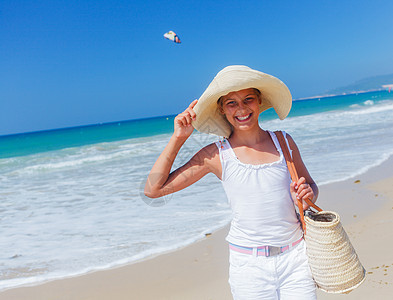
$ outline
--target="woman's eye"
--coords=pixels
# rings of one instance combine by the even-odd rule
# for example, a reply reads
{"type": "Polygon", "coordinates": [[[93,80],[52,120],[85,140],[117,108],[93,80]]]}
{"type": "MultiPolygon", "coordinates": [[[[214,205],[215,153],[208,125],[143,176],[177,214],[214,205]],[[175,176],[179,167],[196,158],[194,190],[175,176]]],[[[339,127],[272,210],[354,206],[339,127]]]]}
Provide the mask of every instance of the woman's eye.
{"type": "Polygon", "coordinates": [[[236,102],[234,101],[230,101],[225,104],[228,106],[232,106],[236,105],[236,102]]]}

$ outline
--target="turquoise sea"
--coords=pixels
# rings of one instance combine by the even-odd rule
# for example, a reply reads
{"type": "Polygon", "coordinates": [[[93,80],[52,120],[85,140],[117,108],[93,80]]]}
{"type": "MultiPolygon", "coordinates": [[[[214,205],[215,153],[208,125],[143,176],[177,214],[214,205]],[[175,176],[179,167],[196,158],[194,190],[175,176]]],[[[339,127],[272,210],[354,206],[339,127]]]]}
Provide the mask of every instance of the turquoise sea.
{"type": "MultiPolygon", "coordinates": [[[[4,136],[0,136],[0,249],[0,289],[7,288],[77,275],[100,269],[106,269],[186,245],[201,238],[207,233],[226,225],[230,219],[230,211],[220,181],[212,175],[208,175],[195,185],[173,195],[152,201],[143,195],[144,181],[151,167],[169,139],[173,128],[174,115],[154,118],[4,136]]],[[[286,130],[295,139],[311,174],[319,185],[339,181],[356,176],[385,161],[393,154],[393,94],[386,91],[371,92],[300,100],[294,101],[292,110],[288,118],[283,121],[277,119],[272,109],[261,114],[260,123],[262,128],[272,130],[286,130]]],[[[173,167],[181,166],[201,147],[219,138],[195,132],[180,151],[173,167]]]]}

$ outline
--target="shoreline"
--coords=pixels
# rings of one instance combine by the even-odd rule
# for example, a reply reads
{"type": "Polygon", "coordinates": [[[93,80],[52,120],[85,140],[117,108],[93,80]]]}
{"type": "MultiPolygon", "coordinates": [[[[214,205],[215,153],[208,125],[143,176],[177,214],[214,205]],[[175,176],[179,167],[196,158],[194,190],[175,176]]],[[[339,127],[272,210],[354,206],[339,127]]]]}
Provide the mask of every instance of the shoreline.
{"type": "MultiPolygon", "coordinates": [[[[228,281],[228,250],[225,238],[229,225],[217,230],[202,239],[181,248],[152,256],[121,266],[66,278],[52,280],[32,285],[5,289],[0,292],[0,299],[50,299],[128,299],[132,298],[141,299],[231,299],[228,281]]],[[[393,294],[393,277],[389,272],[389,267],[393,269],[393,254],[386,253],[390,247],[382,247],[382,255],[379,246],[381,237],[388,245],[393,244],[393,234],[388,232],[393,228],[393,156],[381,164],[368,170],[364,173],[343,181],[320,186],[320,196],[317,202],[322,208],[339,212],[343,224],[368,274],[366,281],[362,286],[345,296],[328,294],[318,291],[318,299],[336,299],[333,297],[346,297],[346,299],[367,299],[376,292],[389,295],[393,294]],[[372,250],[378,248],[378,256],[372,250]],[[371,246],[369,240],[375,240],[371,246]],[[379,260],[385,259],[384,264],[379,260]]]]}

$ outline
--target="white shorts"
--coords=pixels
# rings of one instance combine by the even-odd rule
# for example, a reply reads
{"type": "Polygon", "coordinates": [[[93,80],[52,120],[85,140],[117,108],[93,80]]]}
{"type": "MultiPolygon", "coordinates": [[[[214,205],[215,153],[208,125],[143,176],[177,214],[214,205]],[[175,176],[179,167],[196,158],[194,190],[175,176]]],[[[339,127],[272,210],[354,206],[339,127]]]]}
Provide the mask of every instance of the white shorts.
{"type": "Polygon", "coordinates": [[[290,300],[316,300],[316,287],[311,274],[306,253],[306,249],[304,239],[300,243],[293,248],[278,255],[268,257],[245,254],[230,250],[230,261],[229,282],[234,300],[271,300],[275,299],[290,300]]]}

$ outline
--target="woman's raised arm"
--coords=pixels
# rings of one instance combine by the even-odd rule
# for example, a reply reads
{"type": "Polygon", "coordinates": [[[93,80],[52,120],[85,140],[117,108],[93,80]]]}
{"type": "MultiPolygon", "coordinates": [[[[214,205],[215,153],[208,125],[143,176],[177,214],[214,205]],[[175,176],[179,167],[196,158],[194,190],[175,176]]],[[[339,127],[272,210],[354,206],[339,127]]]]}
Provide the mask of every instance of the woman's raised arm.
{"type": "Polygon", "coordinates": [[[147,197],[156,198],[181,190],[197,181],[208,173],[213,171],[217,176],[217,163],[219,163],[218,150],[214,144],[209,145],[205,147],[196,154],[184,165],[171,173],[170,172],[175,159],[179,151],[182,146],[192,133],[194,129],[190,122],[197,117],[193,109],[198,100],[194,100],[185,111],[177,116],[174,121],[174,132],[170,140],[165,148],[156,161],[151,170],[146,182],[144,192],[147,197]]]}

